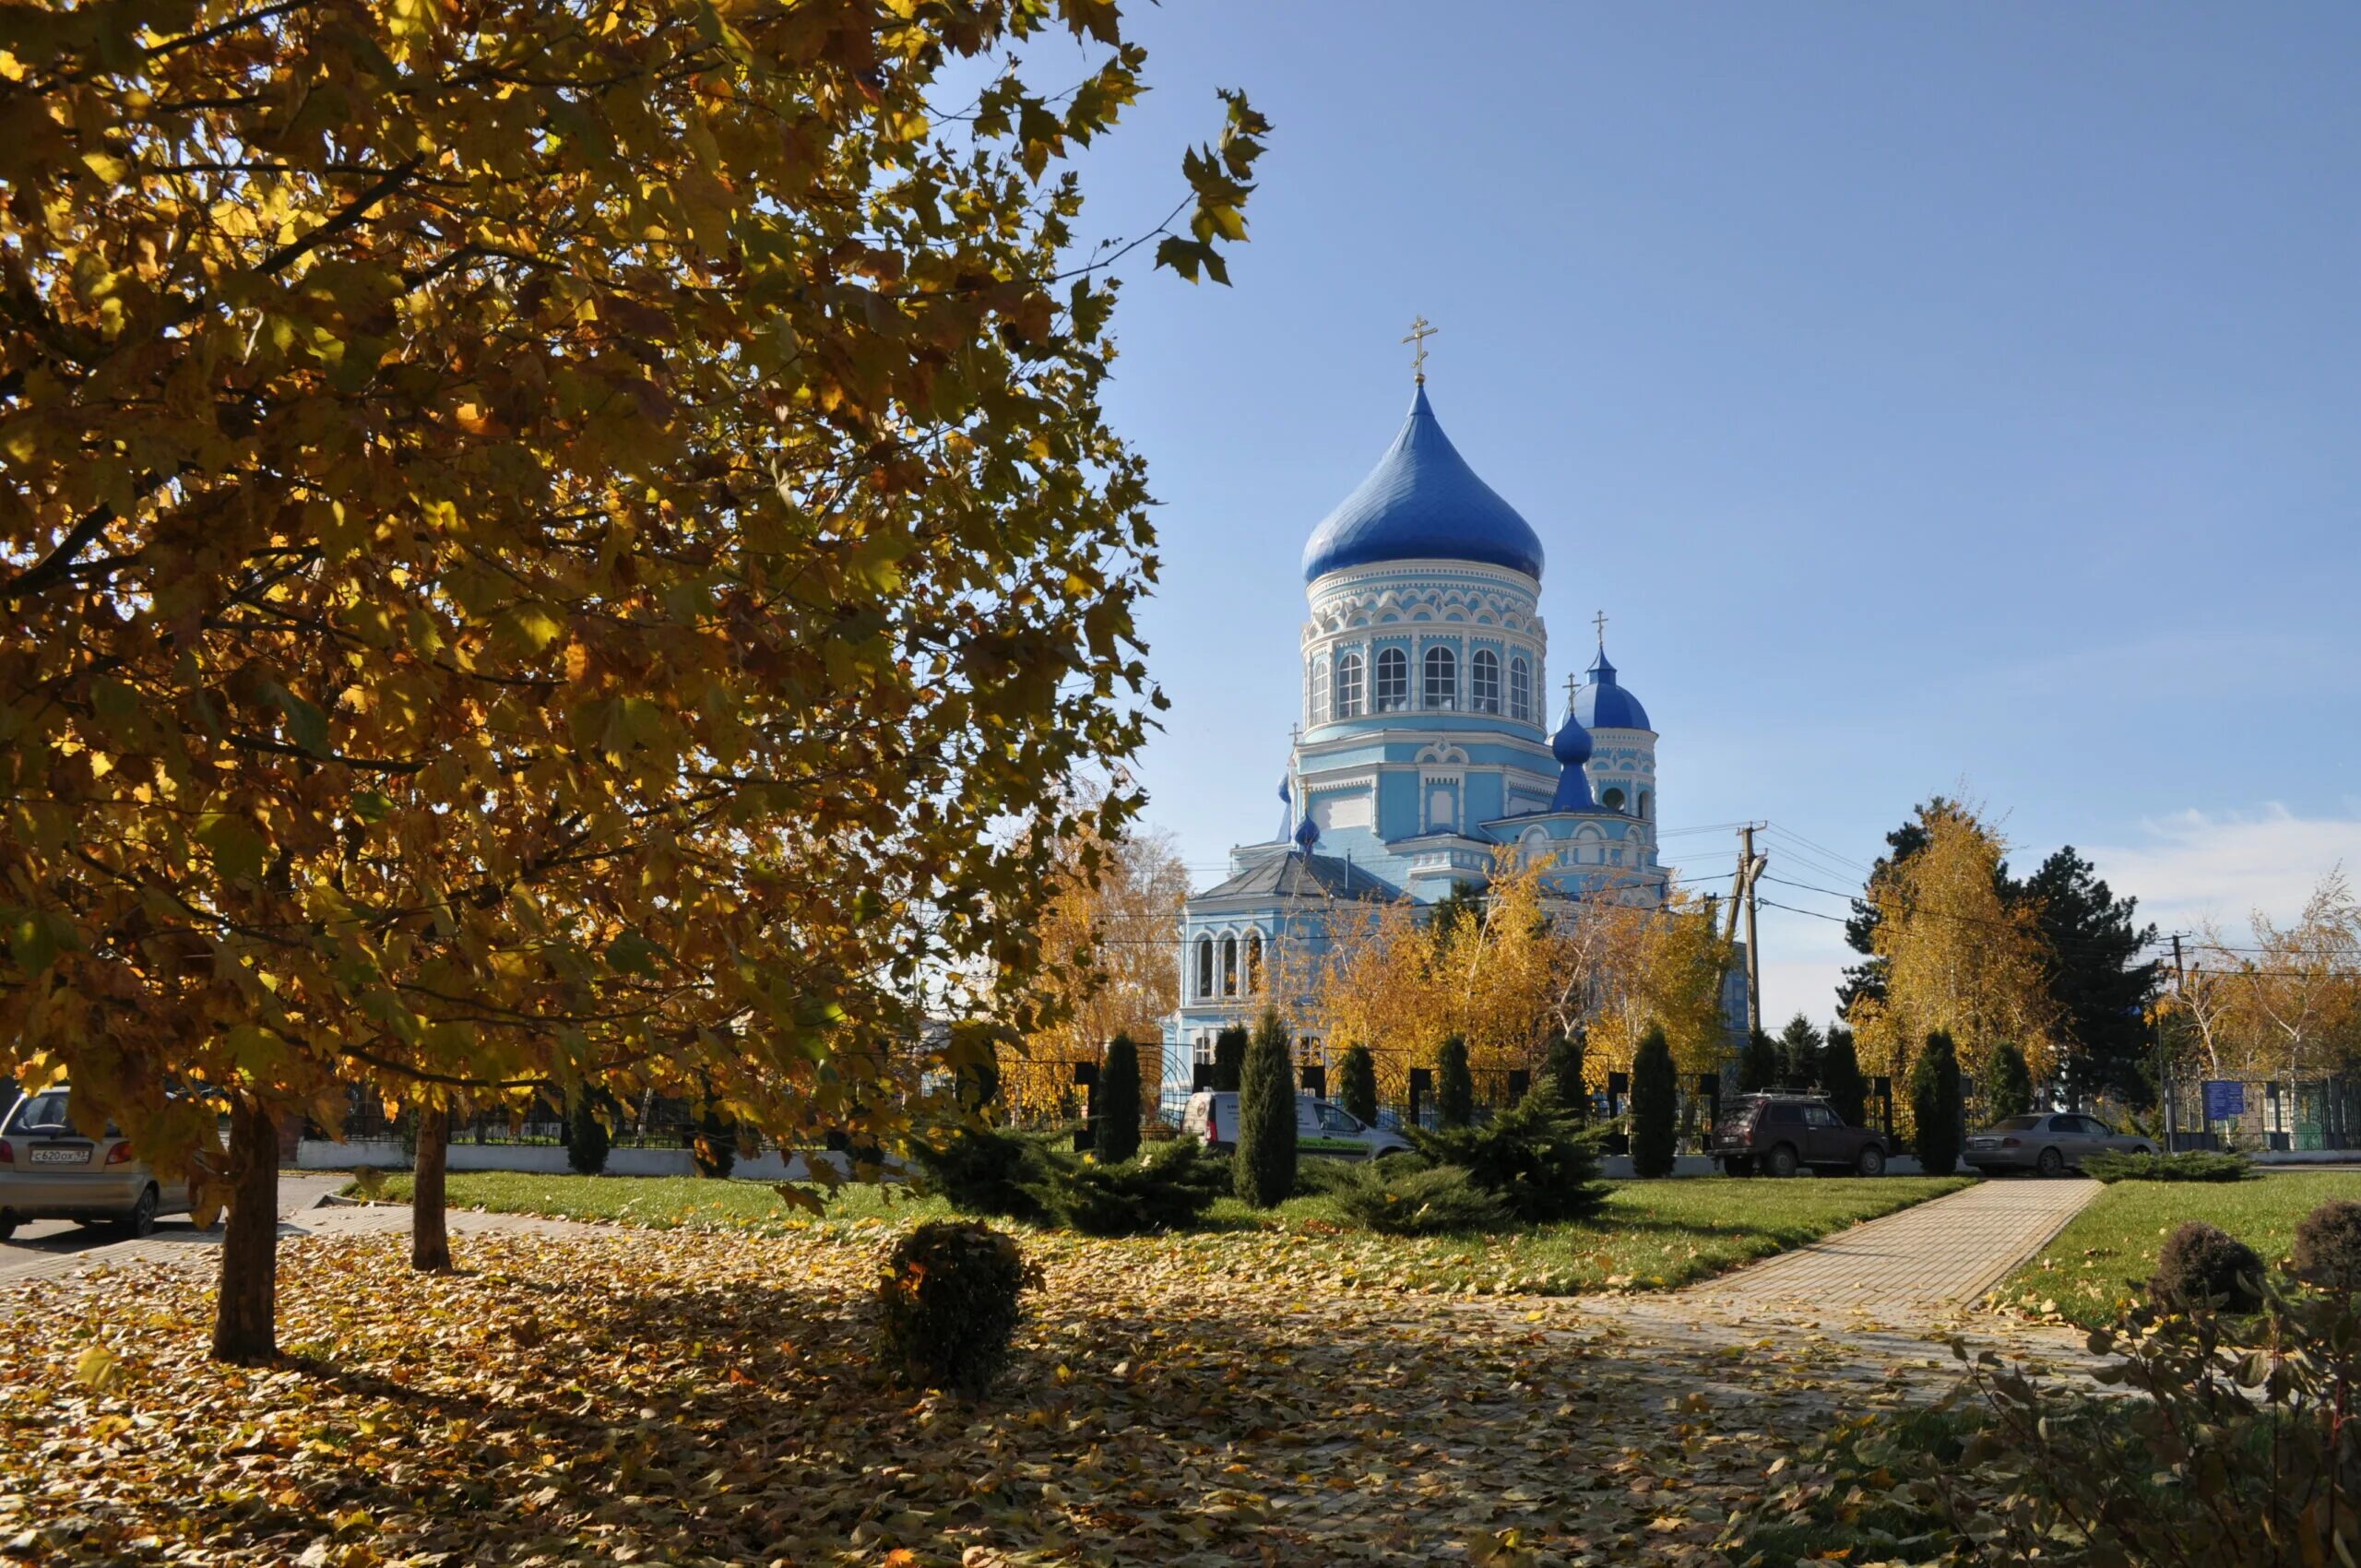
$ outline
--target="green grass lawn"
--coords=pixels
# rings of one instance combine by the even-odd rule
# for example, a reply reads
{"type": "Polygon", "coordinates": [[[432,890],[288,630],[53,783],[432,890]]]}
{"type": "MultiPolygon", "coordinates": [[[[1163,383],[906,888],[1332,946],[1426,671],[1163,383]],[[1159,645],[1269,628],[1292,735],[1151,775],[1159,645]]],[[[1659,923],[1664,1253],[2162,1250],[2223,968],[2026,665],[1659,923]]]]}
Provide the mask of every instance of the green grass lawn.
{"type": "Polygon", "coordinates": [[[2037,1316],[2055,1315],[2087,1328],[2108,1324],[2137,1298],[2140,1283],[2153,1274],[2163,1241],[2183,1221],[2206,1220],[2248,1243],[2270,1264],[2287,1255],[2296,1224],[2319,1204],[2331,1197],[2361,1199],[2361,1173],[2274,1171],[2233,1183],[2123,1182],[2106,1187],[2039,1254],[2018,1270],[1996,1293],[2002,1305],[2037,1316]]]}
{"type": "MultiPolygon", "coordinates": [[[[1042,1244],[1135,1254],[1136,1266],[1154,1269],[1180,1252],[1190,1266],[1241,1277],[1395,1290],[1553,1295],[1617,1289],[1674,1288],[1964,1186],[1966,1179],[1890,1178],[1774,1181],[1715,1178],[1614,1184],[1604,1214],[1594,1222],[1551,1224],[1488,1236],[1396,1239],[1343,1228],[1326,1198],[1301,1197],[1266,1213],[1227,1198],[1216,1206],[1203,1229],[1179,1235],[1107,1241],[1038,1231],[1042,1244]]],[[[858,1241],[950,1212],[941,1199],[914,1197],[901,1188],[850,1183],[831,1194],[818,1218],[792,1208],[766,1182],[456,1171],[447,1178],[452,1206],[671,1229],[686,1227],[765,1234],[813,1230],[858,1241]]],[[[409,1177],[388,1177],[384,1195],[407,1199],[409,1177]]]]}

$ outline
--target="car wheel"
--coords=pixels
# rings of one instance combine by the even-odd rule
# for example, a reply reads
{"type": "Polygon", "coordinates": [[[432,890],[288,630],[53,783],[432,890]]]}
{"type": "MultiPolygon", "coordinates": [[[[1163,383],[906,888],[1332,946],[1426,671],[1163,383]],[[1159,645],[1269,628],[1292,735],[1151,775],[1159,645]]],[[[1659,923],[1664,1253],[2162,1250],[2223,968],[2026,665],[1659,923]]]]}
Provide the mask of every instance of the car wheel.
{"type": "Polygon", "coordinates": [[[1797,1156],[1792,1146],[1783,1144],[1775,1146],[1763,1157],[1763,1166],[1766,1175],[1782,1179],[1794,1176],[1797,1169],[1797,1156]]]}
{"type": "Polygon", "coordinates": [[[1857,1157],[1855,1167],[1857,1173],[1863,1177],[1880,1177],[1885,1172],[1886,1158],[1882,1149],[1874,1144],[1863,1146],[1857,1157]]]}
{"type": "Polygon", "coordinates": [[[2048,1147],[2042,1150],[2037,1158],[2036,1165],[2037,1171],[2044,1176],[2057,1176],[2062,1172],[2065,1163],[2061,1152],[2055,1147],[2048,1147]]]}
{"type": "Polygon", "coordinates": [[[131,1238],[144,1238],[153,1233],[160,1204],[160,1193],[155,1185],[151,1184],[144,1188],[136,1203],[121,1223],[121,1229],[131,1238]]]}
{"type": "Polygon", "coordinates": [[[1750,1177],[1754,1174],[1754,1161],[1750,1158],[1739,1156],[1725,1156],[1721,1163],[1726,1175],[1735,1178],[1750,1177]]]}

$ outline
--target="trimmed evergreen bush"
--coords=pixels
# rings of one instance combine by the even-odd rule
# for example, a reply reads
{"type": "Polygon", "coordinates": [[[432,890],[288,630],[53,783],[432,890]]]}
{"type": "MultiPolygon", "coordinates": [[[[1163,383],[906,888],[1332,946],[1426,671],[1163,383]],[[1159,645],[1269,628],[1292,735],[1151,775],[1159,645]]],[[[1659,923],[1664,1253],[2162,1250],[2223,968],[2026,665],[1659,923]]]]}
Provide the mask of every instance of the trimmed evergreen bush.
{"type": "Polygon", "coordinates": [[[598,1113],[607,1097],[599,1091],[586,1087],[576,1092],[570,1107],[566,1127],[565,1145],[570,1169],[582,1175],[602,1174],[612,1144],[609,1131],[598,1113]]]}
{"type": "Polygon", "coordinates": [[[1820,1058],[1820,1076],[1822,1092],[1833,1109],[1851,1126],[1866,1126],[1869,1085],[1859,1069],[1853,1031],[1837,1026],[1829,1030],[1820,1058]]]}
{"type": "Polygon", "coordinates": [[[1910,1086],[1914,1122],[1914,1151],[1924,1173],[1932,1177],[1952,1173],[1961,1155],[1963,1107],[1960,1073],[1953,1043],[1946,1031],[1930,1031],[1912,1070],[1910,1086]]]}
{"type": "Polygon", "coordinates": [[[2127,1181],[2229,1182],[2242,1180],[2250,1172],[2249,1161],[2243,1156],[2232,1153],[2195,1150],[2165,1155],[2103,1150],[2084,1156],[2080,1163],[2082,1173],[2106,1183],[2127,1181]]]}
{"type": "Polygon", "coordinates": [[[1378,1114],[1378,1093],[1373,1057],[1367,1045],[1354,1044],[1345,1052],[1339,1070],[1339,1099],[1344,1110],[1365,1124],[1375,1125],[1378,1114]]]}
{"type": "Polygon", "coordinates": [[[1126,1034],[1119,1032],[1109,1042],[1094,1095],[1096,1113],[1092,1148],[1100,1161],[1113,1165],[1133,1158],[1141,1145],[1142,1087],[1138,1048],[1126,1034]]]}
{"type": "Polygon", "coordinates": [[[1630,1101],[1630,1148],[1635,1174],[1643,1178],[1659,1178],[1672,1174],[1676,1152],[1677,1071],[1665,1033],[1660,1027],[1651,1026],[1633,1056],[1630,1101]]]}
{"type": "Polygon", "coordinates": [[[1443,1039],[1436,1057],[1436,1096],[1439,1119],[1444,1127],[1465,1127],[1472,1122],[1474,1110],[1474,1088],[1467,1049],[1464,1038],[1454,1034],[1443,1039]]]}
{"type": "Polygon", "coordinates": [[[1240,1125],[1232,1165],[1236,1195],[1258,1207],[1273,1207],[1289,1195],[1296,1177],[1298,1117],[1290,1045],[1287,1028],[1275,1009],[1266,1009],[1258,1021],[1240,1080],[1240,1125]]]}
{"type": "Polygon", "coordinates": [[[1048,1178],[1052,1156],[1048,1144],[1065,1138],[1063,1132],[1025,1134],[1003,1129],[961,1126],[954,1128],[940,1148],[921,1140],[911,1144],[910,1155],[954,1208],[962,1213],[1028,1220],[1045,1218],[1035,1189],[1048,1178]]]}
{"type": "Polygon", "coordinates": [[[969,1221],[934,1221],[918,1227],[892,1248],[878,1291],[887,1352],[892,1363],[913,1383],[974,1397],[985,1393],[1007,1361],[1014,1333],[1022,1315],[1021,1294],[1036,1278],[1013,1239],[986,1226],[969,1221]]]}
{"type": "Polygon", "coordinates": [[[1356,1227],[1388,1235],[1409,1236],[1498,1230],[1512,1222],[1503,1200],[1473,1182],[1465,1170],[1453,1166],[1409,1168],[1406,1162],[1389,1159],[1367,1164],[1337,1164],[1341,1174],[1330,1194],[1340,1218],[1356,1227]]]}
{"type": "Polygon", "coordinates": [[[1530,1094],[1484,1125],[1428,1132],[1414,1129],[1408,1134],[1420,1151],[1434,1161],[1464,1169],[1476,1185],[1500,1198],[1517,1220],[1531,1223],[1587,1218],[1598,1211],[1608,1191],[1599,1181],[1598,1134],[1585,1131],[1549,1091],[1530,1094]]]}
{"type": "Polygon", "coordinates": [[[1821,1081],[1823,1037],[1804,1014],[1798,1012],[1786,1024],[1777,1040],[1780,1062],[1780,1076],[1785,1084],[1800,1088],[1815,1087],[1821,1081]]]}
{"type": "Polygon", "coordinates": [[[2318,1206],[2297,1226],[2292,1257],[2295,1276],[2311,1285],[2336,1291],[2361,1291],[2361,1202],[2331,1198],[2318,1206]]]}
{"type": "Polygon", "coordinates": [[[2013,1042],[2002,1042],[1994,1048],[1987,1063],[1980,1081],[1983,1101],[1981,1120],[1987,1125],[2026,1113],[2032,1109],[2033,1087],[2028,1063],[2022,1050],[2013,1042]]]}
{"type": "Polygon", "coordinates": [[[708,1099],[691,1145],[693,1162],[698,1176],[708,1179],[727,1179],[733,1172],[737,1151],[735,1132],[723,1119],[716,1103],[708,1099]]]}
{"type": "Polygon", "coordinates": [[[1098,1237],[1148,1235],[1189,1229],[1231,1184],[1230,1159],[1193,1139],[1176,1139],[1159,1145],[1134,1159],[1114,1164],[1052,1157],[1032,1191],[1041,1206],[1053,1220],[1081,1234],[1098,1237]]]}
{"type": "Polygon", "coordinates": [[[1592,1106],[1585,1076],[1584,1039],[1580,1031],[1555,1036],[1549,1044],[1542,1075],[1543,1084],[1578,1124],[1588,1122],[1592,1106]]]}
{"type": "Polygon", "coordinates": [[[1738,1077],[1739,1093],[1763,1092],[1778,1087],[1782,1075],[1779,1050],[1770,1037],[1759,1029],[1750,1030],[1739,1058],[1738,1077]]]}
{"type": "Polygon", "coordinates": [[[1245,1028],[1234,1026],[1218,1030],[1215,1040],[1212,1089],[1220,1092],[1240,1092],[1244,1063],[1249,1047],[1249,1032],[1245,1028]]]}
{"type": "Polygon", "coordinates": [[[2190,1220],[2174,1231],[2161,1250],[2156,1272],[2148,1284],[2156,1304],[2165,1312],[2192,1313],[2212,1307],[2236,1313],[2254,1313],[2260,1306],[2261,1261],[2252,1248],[2213,1225],[2190,1220]]]}

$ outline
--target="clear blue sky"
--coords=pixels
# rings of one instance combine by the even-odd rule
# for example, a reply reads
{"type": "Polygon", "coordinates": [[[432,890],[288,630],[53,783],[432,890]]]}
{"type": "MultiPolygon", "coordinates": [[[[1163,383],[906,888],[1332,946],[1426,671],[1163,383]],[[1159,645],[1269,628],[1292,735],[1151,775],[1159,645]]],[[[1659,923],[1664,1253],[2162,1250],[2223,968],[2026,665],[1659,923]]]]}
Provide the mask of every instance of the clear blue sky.
{"type": "MultiPolygon", "coordinates": [[[[1962,790],[2002,816],[2021,867],[2070,840],[2171,925],[2288,904],[2339,858],[2361,859],[2361,6],[1394,4],[1175,3],[1131,11],[1157,90],[1085,164],[1087,236],[1134,232],[1177,197],[1179,147],[1216,126],[1216,85],[1242,85],[1276,125],[1228,291],[1134,271],[1121,307],[1114,419],[1153,463],[1165,574],[1145,626],[1173,712],[1145,761],[1152,814],[1206,882],[1232,843],[1267,835],[1296,697],[1302,540],[1389,441],[1411,393],[1402,334],[1417,311],[1436,322],[1429,390],[1462,453],[1540,530],[1550,556],[1543,600],[1561,669],[1604,607],[1612,654],[1658,724],[1667,828],[1765,818],[1835,851],[1820,864],[1773,839],[1773,876],[1845,889],[1916,800],[1962,790]]],[[[1842,947],[1833,923],[1765,910],[1766,1008],[1826,1015],[1842,947]]],[[[1715,830],[1667,837],[1667,854],[1703,884],[1726,883],[1735,840],[1715,830]]],[[[1779,902],[1841,913],[1840,898],[1773,885],[1779,902]]]]}

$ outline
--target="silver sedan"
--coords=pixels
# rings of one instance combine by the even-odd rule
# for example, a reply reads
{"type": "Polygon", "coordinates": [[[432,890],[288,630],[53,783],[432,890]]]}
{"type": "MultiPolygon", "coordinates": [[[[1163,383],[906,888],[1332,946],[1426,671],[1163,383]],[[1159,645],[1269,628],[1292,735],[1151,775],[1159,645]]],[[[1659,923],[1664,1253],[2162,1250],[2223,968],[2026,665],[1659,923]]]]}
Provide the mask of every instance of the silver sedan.
{"type": "Polygon", "coordinates": [[[2009,1118],[1968,1136],[1964,1153],[1965,1163],[1980,1171],[2032,1170],[2051,1176],[2070,1169],[2079,1170],[2083,1157],[2095,1152],[2154,1153],[2156,1145],[2143,1135],[2118,1134],[2105,1123],[2082,1113],[2033,1113],[2009,1118]]]}
{"type": "Polygon", "coordinates": [[[148,1236],[160,1214],[186,1212],[190,1206],[187,1182],[161,1178],[111,1125],[97,1138],[89,1137],[73,1126],[68,1112],[70,1090],[61,1086],[21,1098],[0,1124],[0,1240],[6,1240],[23,1220],[64,1218],[88,1223],[112,1223],[132,1236],[148,1236]]]}

